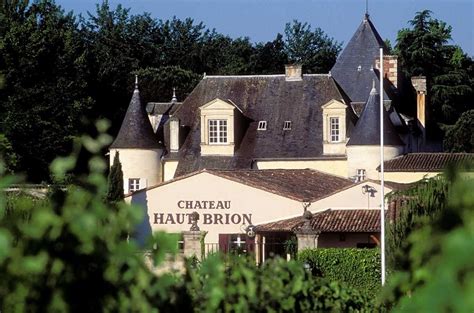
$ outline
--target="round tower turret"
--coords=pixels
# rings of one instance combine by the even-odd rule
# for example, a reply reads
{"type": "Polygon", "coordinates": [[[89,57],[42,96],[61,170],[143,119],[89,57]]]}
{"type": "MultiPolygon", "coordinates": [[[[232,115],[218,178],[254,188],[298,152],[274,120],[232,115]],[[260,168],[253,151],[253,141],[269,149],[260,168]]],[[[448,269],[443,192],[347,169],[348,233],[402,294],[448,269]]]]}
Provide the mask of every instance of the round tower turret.
{"type": "MultiPolygon", "coordinates": [[[[350,138],[346,146],[349,177],[353,177],[359,180],[364,178],[379,179],[379,175],[377,168],[380,164],[380,104],[379,95],[374,85],[371,91],[366,104],[350,136],[350,138]]],[[[383,109],[384,137],[384,160],[389,160],[403,153],[405,145],[399,136],[385,109],[383,109]]]]}
{"type": "Polygon", "coordinates": [[[161,181],[161,157],[163,153],[163,147],[154,133],[144,107],[141,102],[138,86],[138,80],[136,76],[135,88],[123,122],[116,138],[109,149],[111,166],[115,154],[118,150],[120,157],[124,180],[124,192],[125,194],[157,184],[161,181]]]}

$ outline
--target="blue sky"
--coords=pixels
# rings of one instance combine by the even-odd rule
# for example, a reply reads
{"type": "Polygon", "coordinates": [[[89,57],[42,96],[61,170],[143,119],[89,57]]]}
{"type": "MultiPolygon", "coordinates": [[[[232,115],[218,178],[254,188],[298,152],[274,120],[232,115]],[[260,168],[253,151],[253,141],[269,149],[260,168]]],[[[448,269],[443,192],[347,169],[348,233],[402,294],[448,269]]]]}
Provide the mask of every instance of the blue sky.
{"type": "MultiPolygon", "coordinates": [[[[132,14],[138,14],[146,12],[159,19],[168,19],[174,16],[183,19],[190,16],[197,22],[202,21],[209,28],[214,28],[219,32],[234,37],[247,36],[254,42],[273,40],[278,32],[283,33],[285,23],[296,19],[303,22],[308,22],[314,27],[320,27],[324,32],[338,41],[347,43],[361,21],[365,12],[366,0],[219,0],[108,0],[113,8],[119,3],[130,9],[132,14]]],[[[464,51],[474,57],[474,0],[369,0],[369,13],[374,24],[383,38],[388,39],[394,44],[398,30],[404,27],[408,27],[408,21],[413,18],[417,11],[428,9],[433,12],[433,17],[444,21],[453,27],[451,44],[460,45],[464,51]]],[[[66,11],[73,10],[77,13],[94,12],[96,3],[100,0],[56,0],[66,11]]]]}

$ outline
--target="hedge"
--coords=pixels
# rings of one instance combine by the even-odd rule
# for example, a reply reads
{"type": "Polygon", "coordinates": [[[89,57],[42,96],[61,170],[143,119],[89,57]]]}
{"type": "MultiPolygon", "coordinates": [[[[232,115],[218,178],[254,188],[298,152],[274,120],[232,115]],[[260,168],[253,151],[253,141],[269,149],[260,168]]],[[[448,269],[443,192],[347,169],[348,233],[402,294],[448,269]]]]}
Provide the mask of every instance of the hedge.
{"type": "Polygon", "coordinates": [[[305,250],[298,254],[298,260],[310,264],[313,274],[323,277],[331,281],[343,282],[358,289],[362,292],[367,292],[368,295],[374,296],[380,291],[381,287],[380,254],[379,249],[331,248],[319,248],[321,249],[305,250]]]}

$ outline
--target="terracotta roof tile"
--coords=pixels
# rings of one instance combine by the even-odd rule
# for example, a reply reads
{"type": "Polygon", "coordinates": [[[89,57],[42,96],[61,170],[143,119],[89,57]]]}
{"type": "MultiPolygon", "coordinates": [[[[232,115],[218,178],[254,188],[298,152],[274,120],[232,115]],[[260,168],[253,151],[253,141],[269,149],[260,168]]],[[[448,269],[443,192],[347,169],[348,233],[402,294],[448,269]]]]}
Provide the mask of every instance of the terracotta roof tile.
{"type": "MultiPolygon", "coordinates": [[[[315,213],[311,221],[311,225],[314,230],[318,230],[322,232],[380,232],[380,211],[376,209],[355,209],[353,210],[328,210],[321,212],[315,213]]],[[[303,225],[304,221],[303,216],[273,222],[259,225],[256,226],[256,232],[293,232],[297,230],[303,225]]]]}
{"type": "Polygon", "coordinates": [[[330,195],[338,191],[346,188],[355,184],[351,180],[309,169],[270,169],[266,170],[209,170],[207,172],[251,186],[300,201],[313,201],[330,195]]]}
{"type": "MultiPolygon", "coordinates": [[[[402,172],[415,171],[438,172],[442,171],[451,163],[459,164],[465,162],[474,162],[474,153],[412,153],[400,156],[388,161],[384,162],[384,170],[388,172],[402,172]]],[[[377,169],[380,171],[380,165],[377,169]]]]}

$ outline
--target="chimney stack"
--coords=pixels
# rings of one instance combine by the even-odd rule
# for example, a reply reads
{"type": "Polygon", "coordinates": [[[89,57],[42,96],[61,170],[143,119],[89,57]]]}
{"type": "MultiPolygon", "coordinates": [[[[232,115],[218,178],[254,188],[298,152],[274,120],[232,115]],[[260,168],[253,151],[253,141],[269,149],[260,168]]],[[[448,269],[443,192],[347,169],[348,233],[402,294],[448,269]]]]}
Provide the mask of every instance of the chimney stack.
{"type": "Polygon", "coordinates": [[[170,142],[169,140],[170,148],[170,152],[178,152],[179,148],[179,131],[180,123],[179,119],[175,117],[171,117],[169,126],[170,128],[170,142]]]}
{"type": "Polygon", "coordinates": [[[416,91],[417,97],[417,124],[421,128],[423,135],[423,139],[425,143],[426,140],[426,126],[427,116],[426,103],[427,87],[426,76],[417,76],[411,78],[412,84],[416,91]]]}
{"type": "Polygon", "coordinates": [[[285,65],[285,80],[288,81],[301,81],[302,79],[302,66],[297,64],[293,64],[289,65],[285,65]]]}
{"type": "MultiPolygon", "coordinates": [[[[390,81],[392,85],[396,88],[398,88],[399,83],[398,66],[398,57],[394,55],[384,55],[383,60],[384,77],[390,81]]],[[[380,61],[378,57],[375,61],[375,67],[376,69],[380,69],[380,61]]]]}

